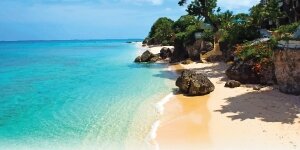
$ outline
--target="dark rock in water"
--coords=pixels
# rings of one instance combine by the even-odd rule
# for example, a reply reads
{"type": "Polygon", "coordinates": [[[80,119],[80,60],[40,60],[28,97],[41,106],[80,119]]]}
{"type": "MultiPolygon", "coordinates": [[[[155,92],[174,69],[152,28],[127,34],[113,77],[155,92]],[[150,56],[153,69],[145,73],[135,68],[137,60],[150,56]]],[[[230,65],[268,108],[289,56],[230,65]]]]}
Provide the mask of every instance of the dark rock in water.
{"type": "Polygon", "coordinates": [[[158,61],[162,60],[160,56],[159,55],[155,55],[155,56],[151,58],[149,62],[152,63],[154,63],[158,61]]]}
{"type": "Polygon", "coordinates": [[[136,57],[136,59],[134,61],[134,62],[139,63],[141,62],[141,56],[140,56],[136,57]]]}
{"type": "Polygon", "coordinates": [[[185,64],[185,65],[193,63],[193,61],[191,59],[187,59],[183,61],[182,60],[181,64],[185,64]]]}
{"type": "Polygon", "coordinates": [[[242,86],[240,85],[242,84],[238,81],[232,80],[230,80],[226,82],[225,87],[234,88],[242,86]]]}
{"type": "Polygon", "coordinates": [[[260,82],[260,78],[258,74],[253,71],[255,70],[252,69],[254,65],[254,62],[250,60],[248,61],[237,61],[232,64],[226,71],[226,75],[227,75],[229,79],[238,81],[242,83],[259,84],[260,82]]]}
{"type": "Polygon", "coordinates": [[[130,41],[125,42],[129,44],[132,43],[134,43],[130,41]]]}
{"type": "Polygon", "coordinates": [[[142,44],[142,47],[148,46],[146,44],[142,44]]]}
{"type": "Polygon", "coordinates": [[[166,47],[163,47],[160,51],[160,57],[163,59],[165,59],[171,56],[172,52],[172,50],[166,47]]]}
{"type": "Polygon", "coordinates": [[[155,57],[155,55],[148,50],[144,52],[141,56],[141,62],[149,62],[151,58],[155,57]]]}
{"type": "Polygon", "coordinates": [[[178,86],[181,92],[182,92],[187,95],[192,96],[197,96],[209,94],[210,92],[214,91],[215,87],[211,81],[204,75],[195,71],[189,70],[185,70],[185,72],[184,70],[179,78],[178,78],[176,82],[176,86],[178,86]]]}

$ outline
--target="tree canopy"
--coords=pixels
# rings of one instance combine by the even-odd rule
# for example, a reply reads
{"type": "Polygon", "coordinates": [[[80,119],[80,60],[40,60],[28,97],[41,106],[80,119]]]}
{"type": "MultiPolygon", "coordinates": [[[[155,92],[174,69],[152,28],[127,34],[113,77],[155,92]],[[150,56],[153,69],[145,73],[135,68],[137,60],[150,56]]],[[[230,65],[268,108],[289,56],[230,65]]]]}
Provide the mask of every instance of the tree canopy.
{"type": "Polygon", "coordinates": [[[166,17],[161,17],[163,18],[160,18],[155,22],[151,28],[151,29],[148,36],[148,44],[154,45],[152,44],[162,44],[166,45],[168,44],[172,44],[172,38],[174,38],[175,32],[174,34],[173,27],[174,21],[166,17]]]}
{"type": "MultiPolygon", "coordinates": [[[[216,12],[220,12],[220,8],[218,7],[217,9],[217,0],[193,0],[188,4],[187,8],[187,12],[191,15],[198,16],[199,18],[203,18],[205,22],[209,23],[212,27],[214,31],[217,31],[219,29],[220,23],[217,19],[216,15],[215,14],[216,12]]],[[[187,3],[187,0],[181,0],[177,3],[181,6],[182,6],[187,3]]]]}

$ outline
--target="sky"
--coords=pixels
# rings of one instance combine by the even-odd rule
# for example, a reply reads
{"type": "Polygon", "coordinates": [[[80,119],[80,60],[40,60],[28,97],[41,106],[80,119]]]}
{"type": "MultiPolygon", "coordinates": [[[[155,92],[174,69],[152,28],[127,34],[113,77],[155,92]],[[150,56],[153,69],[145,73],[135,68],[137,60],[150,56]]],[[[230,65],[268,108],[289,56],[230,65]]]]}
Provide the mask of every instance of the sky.
{"type": "MultiPolygon", "coordinates": [[[[158,17],[168,17],[174,20],[178,19],[182,15],[186,14],[185,9],[187,7],[178,6],[178,0],[0,0],[0,41],[31,40],[63,40],[86,39],[119,39],[142,38],[146,37],[152,25],[158,17]]],[[[230,10],[236,13],[241,12],[247,12],[250,7],[258,3],[261,0],[218,0],[218,5],[223,10],[230,10]]]]}

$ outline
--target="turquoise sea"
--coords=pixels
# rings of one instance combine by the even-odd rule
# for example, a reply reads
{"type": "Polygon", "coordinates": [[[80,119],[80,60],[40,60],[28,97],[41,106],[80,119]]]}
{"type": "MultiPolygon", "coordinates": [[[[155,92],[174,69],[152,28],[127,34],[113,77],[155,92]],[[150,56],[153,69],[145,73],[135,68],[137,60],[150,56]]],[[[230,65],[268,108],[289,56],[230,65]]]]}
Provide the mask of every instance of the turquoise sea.
{"type": "Polygon", "coordinates": [[[168,78],[163,69],[167,68],[162,64],[134,64],[133,60],[137,55],[137,46],[133,43],[125,43],[129,40],[91,40],[89,41],[40,41],[0,42],[0,149],[125,149],[133,145],[147,146],[147,135],[150,131],[151,125],[157,118],[155,111],[155,103],[171,92],[168,78]]]}

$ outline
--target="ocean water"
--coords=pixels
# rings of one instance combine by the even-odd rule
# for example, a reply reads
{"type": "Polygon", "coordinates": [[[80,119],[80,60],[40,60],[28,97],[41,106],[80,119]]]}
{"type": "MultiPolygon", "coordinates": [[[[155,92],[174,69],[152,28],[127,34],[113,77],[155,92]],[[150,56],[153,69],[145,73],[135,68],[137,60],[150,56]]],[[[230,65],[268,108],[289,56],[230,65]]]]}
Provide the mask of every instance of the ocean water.
{"type": "Polygon", "coordinates": [[[147,134],[150,130],[151,126],[156,117],[154,104],[171,92],[167,71],[165,71],[166,66],[162,64],[134,64],[133,61],[137,54],[136,44],[129,44],[124,40],[95,40],[93,41],[39,41],[17,42],[0,42],[0,149],[121,149],[125,149],[129,144],[147,145],[147,134]]]}

